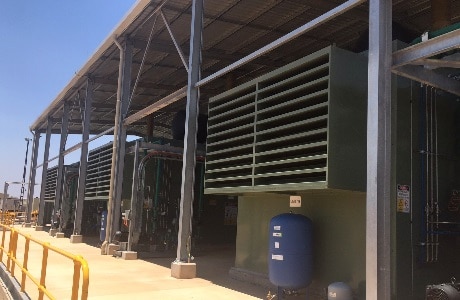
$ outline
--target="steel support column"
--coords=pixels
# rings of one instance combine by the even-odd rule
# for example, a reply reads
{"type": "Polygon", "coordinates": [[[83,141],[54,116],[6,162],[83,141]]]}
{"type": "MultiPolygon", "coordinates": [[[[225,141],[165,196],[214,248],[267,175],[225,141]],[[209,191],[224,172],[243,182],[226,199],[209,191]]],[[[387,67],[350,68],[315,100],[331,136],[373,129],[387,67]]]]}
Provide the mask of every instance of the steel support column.
{"type": "Polygon", "coordinates": [[[124,171],[125,151],[127,131],[127,126],[123,124],[123,120],[128,112],[131,96],[132,57],[133,55],[133,46],[131,42],[127,41],[124,48],[125,54],[125,60],[123,70],[120,95],[121,99],[121,117],[119,120],[119,125],[120,127],[118,139],[118,150],[116,164],[115,195],[114,207],[112,225],[112,229],[116,231],[120,230],[121,210],[122,187],[124,171]]]}
{"type": "MultiPolygon", "coordinates": [[[[64,182],[64,154],[68,132],[68,122],[70,106],[69,102],[65,100],[63,107],[63,112],[61,130],[59,153],[56,185],[56,189],[54,205],[54,212],[52,218],[53,221],[52,228],[54,228],[57,221],[57,214],[59,211],[61,206],[63,186],[64,182]]],[[[61,228],[61,224],[59,224],[59,228],[61,228]]]]}
{"type": "Polygon", "coordinates": [[[31,159],[31,164],[29,174],[28,187],[27,202],[27,206],[26,223],[30,223],[31,221],[31,217],[33,201],[34,193],[35,181],[36,173],[37,159],[39,146],[40,134],[38,131],[35,131],[34,134],[32,150],[31,159]]]}
{"type": "Polygon", "coordinates": [[[5,215],[6,217],[5,210],[5,205],[7,201],[8,197],[7,196],[9,184],[10,183],[6,182],[4,184],[4,190],[1,209],[2,213],[1,217],[1,221],[4,225],[5,221],[5,215]]]}
{"type": "Polygon", "coordinates": [[[199,111],[199,89],[195,84],[200,80],[201,54],[203,21],[203,0],[194,0],[192,6],[192,13],[189,62],[186,113],[182,176],[180,210],[177,255],[176,261],[189,262],[190,256],[194,191],[196,156],[196,146],[197,122],[199,111]]]}
{"type": "Polygon", "coordinates": [[[366,201],[367,205],[366,226],[366,300],[391,299],[390,246],[391,237],[390,226],[391,213],[390,206],[391,145],[391,68],[392,48],[391,43],[392,25],[392,0],[370,0],[369,29],[368,101],[367,158],[367,188],[366,201]]]}
{"type": "Polygon", "coordinates": [[[39,205],[39,211],[38,216],[37,225],[42,226],[46,224],[44,221],[45,199],[45,194],[47,179],[48,163],[50,143],[51,136],[52,122],[48,119],[46,132],[45,143],[44,154],[42,168],[42,172],[41,187],[39,205]]]}
{"type": "Polygon", "coordinates": [[[93,96],[93,84],[92,80],[88,77],[87,82],[85,99],[82,105],[83,112],[82,115],[82,139],[80,161],[78,183],[76,204],[75,211],[75,217],[73,235],[81,235],[81,228],[83,208],[86,182],[87,170],[88,148],[88,144],[87,140],[89,139],[90,124],[92,104],[93,96]]]}
{"type": "Polygon", "coordinates": [[[117,99],[114,126],[114,134],[112,160],[111,177],[110,182],[109,197],[107,205],[107,217],[106,234],[105,239],[101,247],[101,254],[105,255],[108,254],[108,246],[111,241],[112,229],[114,229],[114,224],[120,224],[116,216],[120,217],[120,201],[116,197],[121,197],[121,193],[118,193],[118,185],[122,185],[119,174],[122,176],[124,164],[124,152],[126,133],[126,128],[123,124],[123,119],[128,106],[130,95],[131,68],[132,62],[132,51],[133,47],[131,43],[124,43],[124,47],[115,39],[114,41],[120,50],[119,74],[118,81],[117,99]],[[123,148],[122,153],[119,153],[121,147],[123,148]],[[123,160],[123,164],[120,164],[120,160],[123,160]]]}

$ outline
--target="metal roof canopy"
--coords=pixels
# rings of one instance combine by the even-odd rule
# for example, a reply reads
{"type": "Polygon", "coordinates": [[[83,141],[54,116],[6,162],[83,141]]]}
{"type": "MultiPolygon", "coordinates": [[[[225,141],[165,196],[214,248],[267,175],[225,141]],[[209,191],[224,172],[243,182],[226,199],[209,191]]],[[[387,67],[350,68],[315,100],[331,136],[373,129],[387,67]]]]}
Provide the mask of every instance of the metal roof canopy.
{"type": "MultiPolygon", "coordinates": [[[[45,132],[48,121],[53,123],[52,133],[60,133],[63,102],[70,101],[69,133],[82,133],[82,122],[79,100],[85,92],[87,77],[94,81],[90,134],[99,134],[113,127],[114,121],[119,59],[120,55],[114,40],[129,39],[134,45],[133,61],[132,102],[124,122],[130,134],[145,135],[148,122],[154,122],[154,135],[170,137],[170,125],[174,112],[185,107],[185,87],[187,83],[187,73],[183,60],[187,61],[190,30],[191,2],[178,0],[160,1],[139,0],[123,20],[109,35],[93,55],[55,99],[31,126],[31,130],[45,132]],[[158,12],[162,12],[169,25],[167,26],[158,12]],[[177,49],[181,49],[184,55],[179,55],[177,49]]],[[[341,1],[337,0],[317,1],[274,0],[228,1],[210,0],[205,3],[203,46],[202,80],[198,83],[201,92],[200,111],[206,113],[208,98],[225,90],[229,81],[232,86],[237,85],[333,43],[342,48],[358,51],[368,36],[368,5],[362,1],[341,1]],[[302,32],[302,28],[310,28],[317,27],[308,33],[302,32]],[[344,7],[349,11],[342,14],[344,7]],[[329,22],[319,22],[322,18],[329,22]]],[[[398,23],[407,35],[401,38],[411,39],[426,30],[426,21],[430,13],[430,0],[406,1],[393,1],[393,21],[398,23]]],[[[394,71],[399,74],[419,80],[423,69],[419,66],[398,66],[394,71]]],[[[460,19],[460,1],[453,1],[452,22],[460,19]]],[[[459,33],[450,34],[454,44],[458,42],[459,33]]],[[[424,82],[429,83],[433,75],[424,75],[424,82]]],[[[402,64],[423,64],[419,59],[402,64]]],[[[458,93],[458,88],[444,88],[451,92],[458,93]]],[[[420,49],[413,49],[406,52],[415,53],[420,49]]]]}

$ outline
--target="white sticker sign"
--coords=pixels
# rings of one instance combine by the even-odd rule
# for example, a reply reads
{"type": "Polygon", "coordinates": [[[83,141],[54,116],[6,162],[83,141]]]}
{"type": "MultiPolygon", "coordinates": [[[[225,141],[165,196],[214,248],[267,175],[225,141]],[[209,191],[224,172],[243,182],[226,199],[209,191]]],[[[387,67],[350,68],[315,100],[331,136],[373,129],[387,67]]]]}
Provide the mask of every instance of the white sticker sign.
{"type": "Polygon", "coordinates": [[[294,196],[290,196],[290,207],[301,207],[301,196],[297,196],[298,195],[294,196]]]}
{"type": "Polygon", "coordinates": [[[398,184],[397,187],[397,212],[408,213],[410,213],[410,186],[408,185],[402,185],[398,184]]]}
{"type": "Polygon", "coordinates": [[[281,226],[277,225],[275,227],[274,225],[274,230],[279,230],[277,231],[281,230],[281,226]]]}
{"type": "Polygon", "coordinates": [[[276,255],[272,254],[272,260],[280,260],[280,261],[284,260],[283,255],[276,255]]]}
{"type": "Polygon", "coordinates": [[[279,242],[275,242],[274,244],[275,248],[277,248],[278,250],[279,246],[279,242]]]}
{"type": "Polygon", "coordinates": [[[282,237],[282,233],[280,232],[275,232],[271,235],[273,235],[273,237],[282,237]]]}

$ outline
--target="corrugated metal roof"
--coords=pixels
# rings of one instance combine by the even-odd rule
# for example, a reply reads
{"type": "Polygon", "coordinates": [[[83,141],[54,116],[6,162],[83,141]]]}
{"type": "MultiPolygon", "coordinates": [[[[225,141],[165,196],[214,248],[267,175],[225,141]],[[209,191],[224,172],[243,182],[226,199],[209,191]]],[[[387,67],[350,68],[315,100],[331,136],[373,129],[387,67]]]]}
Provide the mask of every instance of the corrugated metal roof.
{"type": "MultiPolygon", "coordinates": [[[[171,0],[139,0],[128,14],[111,33],[77,74],[61,92],[31,126],[32,130],[45,131],[49,118],[54,123],[53,130],[59,133],[62,114],[63,100],[71,101],[71,117],[69,129],[71,133],[80,133],[82,128],[79,99],[84,99],[86,76],[90,76],[95,80],[91,121],[91,133],[96,134],[108,129],[114,125],[115,108],[118,76],[119,50],[114,42],[114,38],[134,40],[135,48],[133,59],[132,86],[134,86],[145,51],[145,47],[153,27],[153,37],[143,65],[128,116],[150,105],[186,85],[187,81],[187,74],[161,17],[153,14],[163,4],[162,10],[183,52],[188,58],[191,14],[191,1],[171,0]]],[[[305,0],[301,1],[287,0],[205,0],[202,77],[215,72],[260,48],[346,1],[332,0],[305,0]]],[[[354,51],[362,50],[368,30],[368,4],[365,3],[322,25],[283,46],[239,68],[226,77],[215,80],[201,89],[201,111],[206,112],[208,98],[224,91],[230,78],[234,86],[252,79],[275,68],[304,56],[331,44],[354,51]]],[[[430,9],[430,1],[426,0],[393,1],[393,19],[398,23],[399,39],[411,40],[429,28],[430,9]]],[[[145,118],[134,123],[128,129],[130,134],[146,135],[147,123],[153,121],[156,135],[170,137],[168,128],[175,111],[185,107],[184,99],[154,113],[149,121],[145,118]]],[[[460,22],[460,0],[452,0],[452,22],[460,22]]]]}

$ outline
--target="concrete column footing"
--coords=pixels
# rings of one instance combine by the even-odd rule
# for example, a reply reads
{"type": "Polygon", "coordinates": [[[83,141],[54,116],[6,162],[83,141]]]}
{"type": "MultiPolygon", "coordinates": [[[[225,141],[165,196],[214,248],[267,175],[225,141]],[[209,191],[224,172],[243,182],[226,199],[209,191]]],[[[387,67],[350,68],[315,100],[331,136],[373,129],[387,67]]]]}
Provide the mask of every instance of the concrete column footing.
{"type": "Polygon", "coordinates": [[[133,251],[121,251],[121,258],[125,260],[136,260],[137,258],[137,252],[133,251]]]}
{"type": "Polygon", "coordinates": [[[196,278],[196,263],[188,263],[175,261],[171,263],[171,276],[178,279],[191,279],[196,278]]]}
{"type": "Polygon", "coordinates": [[[115,255],[115,252],[119,250],[119,245],[115,244],[109,244],[108,247],[107,251],[107,255],[113,255],[111,256],[115,255]]]}
{"type": "Polygon", "coordinates": [[[70,238],[70,243],[82,243],[83,241],[83,236],[81,235],[71,235],[70,238]]]}

